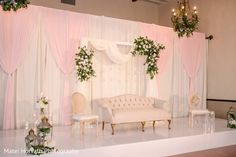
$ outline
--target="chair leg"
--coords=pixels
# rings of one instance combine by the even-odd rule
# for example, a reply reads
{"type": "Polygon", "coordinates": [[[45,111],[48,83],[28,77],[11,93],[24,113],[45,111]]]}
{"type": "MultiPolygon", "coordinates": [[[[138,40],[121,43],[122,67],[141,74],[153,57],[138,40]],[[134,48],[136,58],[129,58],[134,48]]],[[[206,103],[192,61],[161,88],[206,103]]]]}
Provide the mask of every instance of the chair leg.
{"type": "Polygon", "coordinates": [[[193,129],[194,121],[194,114],[192,112],[191,117],[191,126],[193,129]]]}
{"type": "Polygon", "coordinates": [[[142,126],[142,132],[144,132],[144,130],[145,122],[141,122],[142,126]]]}
{"type": "Polygon", "coordinates": [[[171,120],[168,120],[168,129],[171,129],[170,124],[171,126],[171,120]]]}
{"type": "Polygon", "coordinates": [[[102,130],[106,129],[105,128],[105,122],[103,120],[102,125],[102,130]]]}
{"type": "Polygon", "coordinates": [[[96,125],[97,137],[98,135],[98,119],[96,119],[96,125]]]}
{"type": "Polygon", "coordinates": [[[155,122],[157,121],[153,121],[153,128],[155,128],[155,122]]]}
{"type": "Polygon", "coordinates": [[[115,124],[111,124],[112,131],[112,135],[114,135],[115,129],[115,124]]]}
{"type": "Polygon", "coordinates": [[[80,135],[82,136],[84,133],[84,122],[82,121],[80,121],[80,135]]]}

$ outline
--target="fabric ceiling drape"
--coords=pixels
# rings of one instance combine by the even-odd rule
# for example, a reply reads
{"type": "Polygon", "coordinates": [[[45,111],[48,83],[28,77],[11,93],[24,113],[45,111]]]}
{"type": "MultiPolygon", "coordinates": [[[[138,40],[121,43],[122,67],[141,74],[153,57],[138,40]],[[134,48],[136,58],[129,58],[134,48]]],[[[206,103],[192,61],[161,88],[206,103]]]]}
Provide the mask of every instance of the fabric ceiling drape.
{"type": "Polygon", "coordinates": [[[160,52],[160,57],[157,62],[158,67],[159,69],[158,74],[153,80],[147,79],[147,83],[148,87],[147,92],[147,96],[151,96],[160,98],[165,99],[169,99],[168,96],[170,95],[171,85],[171,80],[167,78],[173,78],[171,77],[172,71],[172,67],[169,65],[173,62],[171,61],[173,54],[174,34],[173,30],[171,28],[165,27],[160,26],[152,24],[141,23],[139,24],[140,30],[140,34],[145,37],[146,36],[150,39],[155,41],[157,43],[165,45],[165,49],[160,52]],[[161,86],[163,83],[163,81],[168,81],[170,82],[165,82],[165,87],[162,88],[161,86]]]}
{"type": "Polygon", "coordinates": [[[96,50],[101,51],[103,51],[109,58],[113,63],[118,64],[122,64],[127,62],[132,58],[132,54],[129,52],[132,51],[132,47],[133,47],[131,43],[125,42],[119,44],[121,46],[129,46],[130,49],[127,54],[123,54],[119,49],[118,44],[118,43],[111,41],[102,40],[90,39],[82,39],[81,44],[82,42],[82,46],[91,47],[96,50]]]}
{"type": "Polygon", "coordinates": [[[63,11],[51,9],[45,9],[43,16],[43,23],[45,27],[46,34],[48,37],[48,42],[50,46],[53,56],[58,66],[65,76],[64,87],[64,91],[63,102],[61,106],[61,124],[66,125],[70,124],[71,120],[71,113],[69,81],[69,76],[75,68],[74,59],[75,54],[79,45],[80,39],[87,34],[87,30],[88,26],[87,24],[88,20],[86,15],[81,15],[81,14],[63,11]]]}
{"type": "Polygon", "coordinates": [[[14,73],[16,69],[22,62],[29,46],[30,37],[33,32],[33,26],[35,22],[34,20],[37,9],[29,7],[27,11],[23,9],[17,12],[8,12],[0,11],[0,21],[2,21],[0,27],[0,64],[3,70],[7,73],[8,77],[6,85],[4,108],[3,129],[13,129],[15,126],[15,121],[14,98],[14,73]]]}
{"type": "Polygon", "coordinates": [[[189,91],[189,95],[195,94],[195,86],[194,84],[195,78],[199,69],[199,67],[202,61],[205,44],[205,35],[200,33],[194,33],[194,35],[190,38],[185,37],[178,40],[178,43],[179,49],[183,63],[183,66],[187,73],[190,79],[189,91]]]}

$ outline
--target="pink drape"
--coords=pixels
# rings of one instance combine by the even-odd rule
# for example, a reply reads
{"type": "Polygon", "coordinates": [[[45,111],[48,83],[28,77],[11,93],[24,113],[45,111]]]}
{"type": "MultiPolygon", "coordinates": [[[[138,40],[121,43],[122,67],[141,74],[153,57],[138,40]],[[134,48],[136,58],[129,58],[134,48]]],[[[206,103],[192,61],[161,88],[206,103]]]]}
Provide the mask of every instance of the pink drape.
{"type": "Polygon", "coordinates": [[[36,15],[35,8],[30,6],[28,9],[21,9],[16,12],[8,12],[0,11],[0,22],[1,20],[0,29],[0,65],[4,71],[8,74],[5,97],[4,108],[3,129],[13,129],[15,126],[15,121],[14,98],[14,81],[13,74],[24,58],[25,55],[28,50],[33,24],[36,22],[32,19],[35,19],[34,15],[36,15]]]}
{"type": "Polygon", "coordinates": [[[70,95],[69,90],[70,92],[69,80],[68,76],[73,72],[75,65],[74,58],[75,54],[78,50],[79,44],[80,39],[87,34],[88,23],[87,16],[81,14],[70,12],[51,9],[46,9],[44,12],[43,23],[48,40],[49,46],[50,44],[51,51],[59,69],[63,72],[65,76],[64,87],[64,94],[62,103],[60,109],[60,120],[62,125],[69,125],[71,122],[71,112],[70,95]]]}
{"type": "Polygon", "coordinates": [[[185,38],[178,39],[179,52],[180,52],[184,68],[186,71],[190,79],[189,91],[189,95],[190,95],[194,94],[195,90],[195,78],[197,74],[199,67],[202,61],[205,44],[205,34],[201,33],[193,33],[195,34],[191,37],[189,38],[183,37],[185,38]]]}
{"type": "MultiPolygon", "coordinates": [[[[148,38],[158,42],[159,43],[164,45],[165,47],[165,49],[161,51],[160,56],[157,63],[159,69],[157,79],[157,86],[159,86],[160,83],[159,76],[162,74],[166,67],[166,65],[173,51],[173,42],[174,36],[173,31],[171,28],[159,26],[158,25],[150,24],[140,23],[141,36],[147,36],[148,38]]],[[[158,91],[157,96],[159,92],[160,92],[158,87],[157,87],[158,91]]]]}

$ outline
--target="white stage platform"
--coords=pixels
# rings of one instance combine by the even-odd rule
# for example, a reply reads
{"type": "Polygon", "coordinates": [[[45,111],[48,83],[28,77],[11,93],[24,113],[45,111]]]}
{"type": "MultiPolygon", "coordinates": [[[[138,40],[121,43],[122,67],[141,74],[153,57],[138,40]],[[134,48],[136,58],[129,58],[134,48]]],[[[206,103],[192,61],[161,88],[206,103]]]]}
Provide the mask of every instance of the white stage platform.
{"type": "MultiPolygon", "coordinates": [[[[104,131],[100,129],[99,135],[96,137],[96,128],[86,128],[84,137],[80,137],[79,128],[74,126],[62,127],[55,127],[53,137],[56,143],[59,152],[48,154],[42,156],[53,156],[57,157],[61,156],[80,157],[122,157],[126,156],[141,157],[150,157],[167,156],[202,150],[232,145],[236,145],[236,129],[230,129],[226,127],[226,120],[218,119],[215,120],[215,129],[211,126],[202,125],[199,123],[192,128],[188,125],[188,118],[177,118],[172,120],[172,129],[168,131],[167,124],[161,122],[157,124],[155,129],[153,129],[151,124],[146,126],[145,132],[140,131],[142,130],[137,128],[137,124],[133,124],[117,125],[115,135],[111,135],[111,130],[110,125],[107,124],[104,131]]],[[[26,134],[26,130],[12,130],[8,131],[0,131],[0,157],[7,156],[29,156],[24,154],[25,145],[24,141],[24,137],[26,134]]]]}

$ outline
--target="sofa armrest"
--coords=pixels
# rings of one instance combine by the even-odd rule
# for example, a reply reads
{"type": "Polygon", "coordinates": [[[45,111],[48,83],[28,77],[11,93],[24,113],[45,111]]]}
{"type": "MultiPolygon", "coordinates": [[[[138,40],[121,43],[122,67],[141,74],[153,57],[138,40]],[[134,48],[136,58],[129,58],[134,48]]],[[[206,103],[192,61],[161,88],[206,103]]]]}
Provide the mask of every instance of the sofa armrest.
{"type": "Polygon", "coordinates": [[[102,115],[102,121],[108,122],[112,122],[113,117],[112,110],[109,106],[103,105],[99,106],[101,107],[102,115]]]}
{"type": "Polygon", "coordinates": [[[168,112],[170,112],[170,105],[167,101],[158,99],[153,99],[155,100],[154,103],[154,107],[157,108],[163,109],[167,111],[168,112]]]}

